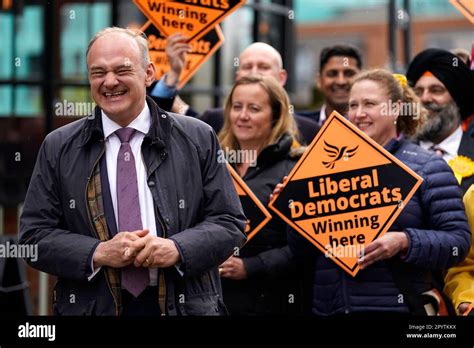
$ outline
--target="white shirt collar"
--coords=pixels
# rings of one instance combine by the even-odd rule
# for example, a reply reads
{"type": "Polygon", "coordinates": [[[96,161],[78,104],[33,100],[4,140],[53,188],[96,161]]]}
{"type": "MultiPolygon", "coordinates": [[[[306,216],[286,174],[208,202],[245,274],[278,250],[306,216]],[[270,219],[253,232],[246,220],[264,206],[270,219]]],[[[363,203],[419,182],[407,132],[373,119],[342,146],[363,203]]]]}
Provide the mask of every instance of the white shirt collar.
{"type": "Polygon", "coordinates": [[[321,106],[319,120],[320,125],[325,121],[327,117],[326,112],[326,105],[324,104],[321,106]]]}
{"type": "MultiPolygon", "coordinates": [[[[326,108],[327,108],[326,104],[323,104],[321,107],[320,111],[319,122],[321,125],[328,117],[328,115],[326,113],[326,108]]],[[[346,118],[347,118],[347,114],[341,114],[346,118]]]]}
{"type": "MultiPolygon", "coordinates": [[[[150,109],[145,101],[145,105],[143,109],[140,113],[127,127],[133,128],[138,131],[144,134],[148,133],[151,123],[151,116],[150,109]]],[[[107,138],[117,130],[122,127],[115,122],[106,115],[102,109],[102,122],[104,137],[107,138]]]]}
{"type": "MultiPolygon", "coordinates": [[[[454,132],[437,145],[438,147],[446,152],[446,155],[442,157],[447,160],[451,159],[457,156],[463,133],[461,125],[454,132]]],[[[425,149],[429,149],[432,146],[436,144],[430,141],[420,141],[420,146],[425,149]]]]}

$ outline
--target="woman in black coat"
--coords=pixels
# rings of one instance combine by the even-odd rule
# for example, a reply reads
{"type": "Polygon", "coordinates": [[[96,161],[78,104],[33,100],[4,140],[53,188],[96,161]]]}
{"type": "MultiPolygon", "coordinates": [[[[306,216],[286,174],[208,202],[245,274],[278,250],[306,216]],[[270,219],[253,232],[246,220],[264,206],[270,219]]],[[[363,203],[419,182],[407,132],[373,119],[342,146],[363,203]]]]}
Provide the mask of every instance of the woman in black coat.
{"type": "MultiPolygon", "coordinates": [[[[265,207],[273,189],[292,168],[302,153],[302,149],[296,140],[297,130],[295,121],[289,110],[289,99],[284,89],[272,77],[244,77],[235,82],[226,103],[224,127],[219,134],[222,148],[228,159],[240,157],[231,155],[239,150],[245,161],[230,163],[265,207]]],[[[220,266],[223,289],[224,301],[231,315],[273,315],[293,313],[300,313],[302,300],[298,274],[293,262],[293,256],[287,242],[287,224],[274,214],[271,220],[240,250],[220,266]]]]}

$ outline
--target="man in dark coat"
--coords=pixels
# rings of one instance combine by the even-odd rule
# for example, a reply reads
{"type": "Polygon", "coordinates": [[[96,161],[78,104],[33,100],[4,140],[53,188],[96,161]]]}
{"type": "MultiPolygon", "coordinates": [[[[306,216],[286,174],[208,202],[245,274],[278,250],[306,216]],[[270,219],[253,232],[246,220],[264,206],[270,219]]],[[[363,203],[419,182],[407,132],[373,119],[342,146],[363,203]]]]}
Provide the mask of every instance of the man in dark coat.
{"type": "Polygon", "coordinates": [[[307,117],[315,121],[321,126],[332,112],[336,111],[342,115],[346,116],[348,109],[349,94],[351,85],[354,78],[362,69],[362,58],[360,53],[356,48],[346,45],[335,45],[323,48],[320,54],[319,65],[319,72],[316,78],[316,85],[324,98],[324,102],[321,108],[315,111],[299,111],[300,115],[307,117]]]}
{"type": "Polygon", "coordinates": [[[153,64],[149,62],[146,39],[132,29],[106,28],[95,35],[86,52],[91,93],[98,106],[92,115],[57,129],[47,136],[41,147],[26,198],[20,225],[20,243],[38,246],[38,261],[30,263],[33,267],[59,277],[54,292],[53,313],[60,315],[218,315],[226,312],[222,299],[220,279],[217,267],[232,254],[233,250],[244,243],[245,218],[225,164],[217,160],[219,145],[215,133],[201,121],[164,112],[146,95],[146,87],[152,83],[155,72],[153,64]]]}
{"type": "MultiPolygon", "coordinates": [[[[439,49],[427,49],[418,54],[409,65],[407,73],[407,79],[414,88],[415,93],[419,96],[424,106],[428,111],[428,117],[427,121],[417,135],[417,140],[422,147],[435,152],[442,156],[454,169],[452,161],[460,160],[455,158],[460,155],[466,157],[468,162],[474,160],[474,133],[472,128],[468,129],[470,116],[474,115],[474,78],[471,72],[461,59],[447,51],[439,49]]],[[[471,172],[467,173],[456,172],[455,168],[455,172],[460,182],[464,194],[474,181],[474,177],[471,172]]]]}

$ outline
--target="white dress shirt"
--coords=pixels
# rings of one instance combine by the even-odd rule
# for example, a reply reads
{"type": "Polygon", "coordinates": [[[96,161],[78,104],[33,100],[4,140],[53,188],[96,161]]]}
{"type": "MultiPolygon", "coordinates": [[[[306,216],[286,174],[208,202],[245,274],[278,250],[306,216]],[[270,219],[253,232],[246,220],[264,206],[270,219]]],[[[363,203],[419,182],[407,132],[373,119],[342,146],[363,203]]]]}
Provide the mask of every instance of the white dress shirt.
{"type": "MultiPolygon", "coordinates": [[[[141,112],[127,127],[137,130],[130,141],[130,145],[135,160],[141,218],[143,229],[148,229],[151,235],[156,236],[156,223],[153,199],[152,195],[147,183],[147,176],[146,169],[141,151],[141,147],[144,137],[148,133],[151,123],[151,114],[147,103],[141,112]]],[[[117,160],[118,154],[121,144],[119,137],[114,132],[122,127],[112,120],[102,111],[102,123],[105,141],[105,151],[106,161],[110,191],[115,217],[117,228],[118,230],[117,191],[116,183],[117,181],[117,160]]],[[[150,269],[150,286],[156,286],[158,274],[157,269],[150,269]]],[[[101,268],[95,270],[89,278],[90,281],[97,273],[101,268]]]]}
{"type": "Polygon", "coordinates": [[[447,162],[457,156],[463,133],[461,125],[454,132],[441,142],[439,144],[435,144],[430,141],[420,141],[420,146],[425,149],[429,150],[434,144],[438,148],[444,151],[443,159],[447,162]]]}
{"type": "Polygon", "coordinates": [[[320,110],[320,114],[318,122],[318,123],[321,127],[327,118],[326,111],[326,104],[323,104],[320,110]]]}

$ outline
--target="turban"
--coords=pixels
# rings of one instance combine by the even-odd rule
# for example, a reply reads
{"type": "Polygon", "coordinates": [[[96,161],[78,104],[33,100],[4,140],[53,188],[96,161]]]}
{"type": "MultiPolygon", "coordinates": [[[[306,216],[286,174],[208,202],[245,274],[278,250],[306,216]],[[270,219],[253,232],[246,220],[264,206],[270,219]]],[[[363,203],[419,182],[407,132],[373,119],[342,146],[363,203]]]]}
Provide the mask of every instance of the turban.
{"type": "Polygon", "coordinates": [[[413,87],[423,74],[428,71],[432,73],[436,78],[442,82],[459,108],[462,118],[464,119],[474,113],[474,75],[462,60],[449,52],[444,50],[431,48],[423,51],[416,56],[409,65],[406,77],[413,87]]]}

